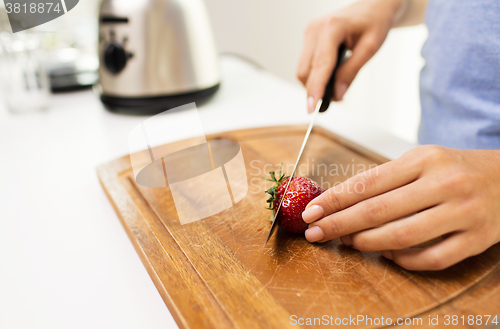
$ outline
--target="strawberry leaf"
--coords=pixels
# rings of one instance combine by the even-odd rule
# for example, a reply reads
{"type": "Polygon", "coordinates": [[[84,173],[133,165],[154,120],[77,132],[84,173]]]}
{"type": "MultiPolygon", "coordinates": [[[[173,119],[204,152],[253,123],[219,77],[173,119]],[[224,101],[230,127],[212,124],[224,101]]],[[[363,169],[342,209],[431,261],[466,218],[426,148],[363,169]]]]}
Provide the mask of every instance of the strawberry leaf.
{"type": "Polygon", "coordinates": [[[276,172],[272,171],[268,174],[270,174],[271,178],[272,181],[277,182],[275,175],[275,173],[276,172]]]}
{"type": "Polygon", "coordinates": [[[282,163],[279,171],[278,176],[277,178],[276,176],[276,172],[274,171],[270,171],[269,174],[271,178],[262,177],[263,180],[274,182],[274,186],[271,187],[265,191],[265,193],[269,194],[269,198],[265,201],[268,203],[268,209],[273,211],[273,214],[271,216],[271,222],[274,218],[274,204],[277,198],[277,193],[279,186],[289,177],[284,175],[283,170],[283,165],[282,163]]]}

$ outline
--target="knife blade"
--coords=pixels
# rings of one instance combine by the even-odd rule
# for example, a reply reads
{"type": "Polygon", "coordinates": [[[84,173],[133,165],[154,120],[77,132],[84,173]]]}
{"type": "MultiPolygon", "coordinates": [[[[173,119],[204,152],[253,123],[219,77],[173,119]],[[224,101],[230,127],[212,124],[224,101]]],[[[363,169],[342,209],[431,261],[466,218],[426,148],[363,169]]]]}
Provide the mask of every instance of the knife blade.
{"type": "Polygon", "coordinates": [[[335,75],[338,68],[342,63],[346,55],[347,49],[343,43],[339,48],[338,53],[337,61],[327,84],[325,88],[324,96],[317,103],[301,147],[297,158],[292,171],[287,182],[283,195],[276,210],[275,210],[273,222],[272,223],[266,239],[264,245],[266,245],[273,233],[276,227],[277,222],[276,220],[289,187],[291,181],[295,174],[297,167],[302,155],[315,122],[317,116],[319,112],[325,112],[328,108],[333,97],[333,90],[335,79],[335,75]]]}

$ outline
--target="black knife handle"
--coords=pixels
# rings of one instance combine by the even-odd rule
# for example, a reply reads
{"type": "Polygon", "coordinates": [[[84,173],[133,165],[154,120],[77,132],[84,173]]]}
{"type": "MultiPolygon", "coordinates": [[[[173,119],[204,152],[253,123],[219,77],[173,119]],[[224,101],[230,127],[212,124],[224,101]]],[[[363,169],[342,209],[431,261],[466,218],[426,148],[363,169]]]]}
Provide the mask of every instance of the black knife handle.
{"type": "Polygon", "coordinates": [[[321,107],[319,111],[320,112],[325,112],[328,108],[333,98],[333,91],[335,80],[336,73],[338,68],[342,63],[346,55],[347,49],[347,47],[343,44],[341,44],[338,50],[337,62],[333,70],[329,80],[326,86],[323,98],[321,107]]]}

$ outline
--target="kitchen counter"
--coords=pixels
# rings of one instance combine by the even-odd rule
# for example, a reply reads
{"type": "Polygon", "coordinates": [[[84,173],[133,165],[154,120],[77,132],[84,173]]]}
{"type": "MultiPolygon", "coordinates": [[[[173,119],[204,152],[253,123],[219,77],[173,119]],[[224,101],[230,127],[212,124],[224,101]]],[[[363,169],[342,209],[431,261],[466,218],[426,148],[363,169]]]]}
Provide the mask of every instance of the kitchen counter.
{"type": "MultiPolygon", "coordinates": [[[[50,109],[45,112],[22,115],[12,115],[0,104],[0,141],[2,182],[0,186],[0,328],[149,328],[173,328],[177,327],[135,251],[99,183],[95,170],[96,166],[128,153],[128,132],[146,118],[114,114],[105,110],[92,90],[52,96],[50,109]]],[[[221,61],[222,81],[221,88],[210,101],[198,107],[205,133],[254,127],[308,123],[305,91],[300,86],[287,82],[234,57],[223,57],[221,61]]],[[[318,117],[317,124],[352,140],[389,158],[396,158],[414,146],[373,128],[361,118],[354,117],[340,104],[333,104],[328,111],[318,117]]]]}

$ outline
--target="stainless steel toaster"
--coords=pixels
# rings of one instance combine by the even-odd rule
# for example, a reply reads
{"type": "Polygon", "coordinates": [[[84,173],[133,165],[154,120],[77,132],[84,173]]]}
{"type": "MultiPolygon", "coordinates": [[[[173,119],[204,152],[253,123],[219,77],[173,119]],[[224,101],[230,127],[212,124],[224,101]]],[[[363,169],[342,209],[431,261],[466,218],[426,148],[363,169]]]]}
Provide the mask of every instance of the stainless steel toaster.
{"type": "Polygon", "coordinates": [[[159,112],[188,103],[204,101],[218,89],[220,81],[216,49],[207,12],[203,0],[103,0],[100,7],[99,24],[99,76],[101,100],[109,110],[141,114],[150,114],[159,112]]]}

